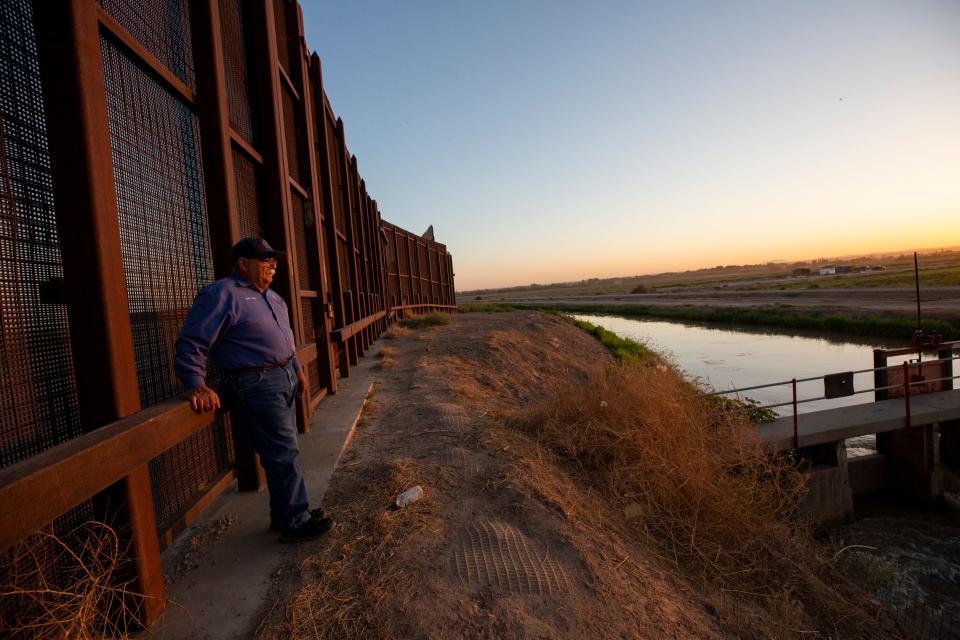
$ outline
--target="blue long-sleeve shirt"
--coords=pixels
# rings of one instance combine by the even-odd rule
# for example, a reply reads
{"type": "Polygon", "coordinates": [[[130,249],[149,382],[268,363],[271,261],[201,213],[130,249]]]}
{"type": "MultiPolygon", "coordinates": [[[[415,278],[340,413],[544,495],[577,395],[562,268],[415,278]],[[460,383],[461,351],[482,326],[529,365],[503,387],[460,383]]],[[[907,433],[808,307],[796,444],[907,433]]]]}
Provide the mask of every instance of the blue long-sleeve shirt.
{"type": "Polygon", "coordinates": [[[289,322],[287,306],[282,298],[268,287],[262,294],[243,277],[232,274],[203,288],[195,300],[176,341],[175,373],[186,388],[191,389],[205,384],[208,361],[224,370],[251,368],[283,363],[292,357],[295,370],[299,371],[301,366],[295,355],[294,336],[289,322]]]}

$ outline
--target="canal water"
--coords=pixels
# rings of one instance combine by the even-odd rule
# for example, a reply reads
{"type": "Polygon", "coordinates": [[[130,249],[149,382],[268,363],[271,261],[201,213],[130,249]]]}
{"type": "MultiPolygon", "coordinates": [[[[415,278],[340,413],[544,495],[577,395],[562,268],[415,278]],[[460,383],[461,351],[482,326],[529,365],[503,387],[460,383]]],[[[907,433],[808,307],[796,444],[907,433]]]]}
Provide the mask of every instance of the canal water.
{"type": "MultiPolygon", "coordinates": [[[[791,402],[792,396],[791,379],[819,378],[797,384],[798,414],[873,401],[873,373],[865,370],[873,368],[873,349],[884,345],[885,339],[812,332],[773,332],[752,327],[714,327],[662,321],[631,319],[613,316],[577,314],[576,318],[604,327],[620,336],[640,341],[667,358],[689,379],[699,380],[714,391],[738,389],[781,382],[778,386],[738,392],[727,396],[753,399],[764,405],[791,402]],[[854,390],[863,393],[827,400],[815,400],[824,396],[823,374],[860,371],[854,375],[854,390]]],[[[848,455],[863,455],[875,452],[875,437],[871,435],[847,440],[848,455]]],[[[773,409],[781,415],[791,415],[792,407],[788,405],[773,409]]],[[[891,358],[890,364],[897,364],[904,359],[891,358]]]]}
{"type": "MultiPolygon", "coordinates": [[[[717,391],[742,388],[819,376],[831,373],[869,369],[873,367],[873,348],[883,346],[884,339],[837,334],[833,336],[813,333],[773,333],[753,328],[719,328],[660,321],[637,320],[611,316],[575,315],[580,319],[603,327],[621,336],[642,342],[669,359],[690,379],[699,379],[717,391]]],[[[872,391],[848,397],[798,404],[801,413],[873,401],[872,391]]],[[[757,399],[763,405],[791,401],[791,385],[744,391],[741,396],[757,399]]],[[[798,400],[816,398],[824,396],[822,379],[798,383],[798,400]]],[[[874,386],[872,373],[867,372],[854,375],[854,390],[870,389],[874,386]]],[[[793,410],[788,406],[775,409],[782,415],[787,415],[793,410]]]]}
{"type": "MultiPolygon", "coordinates": [[[[872,368],[874,347],[884,346],[884,339],[808,332],[771,332],[749,327],[717,327],[579,314],[574,317],[599,325],[623,337],[638,340],[672,361],[689,379],[698,379],[717,391],[872,368]]],[[[896,576],[882,596],[892,614],[914,638],[960,638],[960,519],[954,511],[932,511],[878,499],[858,504],[856,520],[830,534],[837,546],[863,545],[896,567],[896,576]]],[[[844,398],[799,404],[800,413],[873,401],[872,391],[844,398]]],[[[790,401],[792,393],[789,384],[778,387],[746,391],[740,394],[766,404],[790,401]]],[[[848,457],[875,453],[874,435],[847,440],[848,457]]],[[[822,379],[798,384],[798,400],[824,396],[822,379]]],[[[874,387],[872,373],[859,373],[854,378],[855,391],[874,387]]],[[[790,406],[777,408],[781,415],[790,415],[790,406]]],[[[890,364],[902,363],[902,359],[891,359],[890,364]]]]}

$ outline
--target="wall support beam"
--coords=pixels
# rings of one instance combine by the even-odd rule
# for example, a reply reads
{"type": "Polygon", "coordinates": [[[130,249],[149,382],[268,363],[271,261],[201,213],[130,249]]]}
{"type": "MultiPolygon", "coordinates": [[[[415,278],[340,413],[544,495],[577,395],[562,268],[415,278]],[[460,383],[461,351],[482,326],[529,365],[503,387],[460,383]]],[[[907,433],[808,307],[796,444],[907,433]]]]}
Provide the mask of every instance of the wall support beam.
{"type": "MultiPolygon", "coordinates": [[[[37,42],[46,115],[58,229],[60,236],[70,331],[82,423],[88,432],[135,412],[140,408],[139,392],[123,266],[110,141],[97,5],[89,0],[62,0],[58,2],[34,1],[37,42]]],[[[127,505],[127,522],[117,524],[135,554],[137,602],[142,624],[150,625],[164,608],[164,591],[158,549],[156,526],[150,495],[149,473],[141,466],[117,490],[127,505]]]]}

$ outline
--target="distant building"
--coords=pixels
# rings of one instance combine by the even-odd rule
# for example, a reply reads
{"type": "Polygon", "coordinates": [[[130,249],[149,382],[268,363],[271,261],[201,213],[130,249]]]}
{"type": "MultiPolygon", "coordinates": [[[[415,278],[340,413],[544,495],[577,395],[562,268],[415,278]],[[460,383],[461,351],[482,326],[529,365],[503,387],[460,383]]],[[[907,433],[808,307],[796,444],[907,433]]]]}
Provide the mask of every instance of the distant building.
{"type": "Polygon", "coordinates": [[[795,268],[791,274],[795,277],[807,276],[811,275],[811,268],[795,268]]]}
{"type": "Polygon", "coordinates": [[[819,275],[823,276],[826,275],[835,275],[837,272],[837,268],[833,266],[827,266],[829,267],[824,267],[819,270],[819,275]]]}
{"type": "Polygon", "coordinates": [[[835,272],[838,274],[849,273],[853,271],[854,267],[847,265],[842,266],[837,266],[835,272]]]}

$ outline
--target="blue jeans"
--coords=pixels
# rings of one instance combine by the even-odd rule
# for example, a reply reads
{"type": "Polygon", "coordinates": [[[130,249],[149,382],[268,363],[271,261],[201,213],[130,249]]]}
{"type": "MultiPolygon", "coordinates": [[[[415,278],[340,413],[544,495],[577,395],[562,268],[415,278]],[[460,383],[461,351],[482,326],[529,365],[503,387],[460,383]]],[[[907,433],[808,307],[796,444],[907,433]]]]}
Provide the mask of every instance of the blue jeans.
{"type": "Polygon", "coordinates": [[[299,383],[292,365],[289,364],[265,371],[236,374],[225,373],[223,377],[224,402],[231,412],[231,420],[238,425],[259,457],[265,472],[270,500],[270,515],[272,524],[282,529],[297,529],[310,519],[308,494],[298,463],[299,450],[295,417],[295,400],[299,383]]]}

